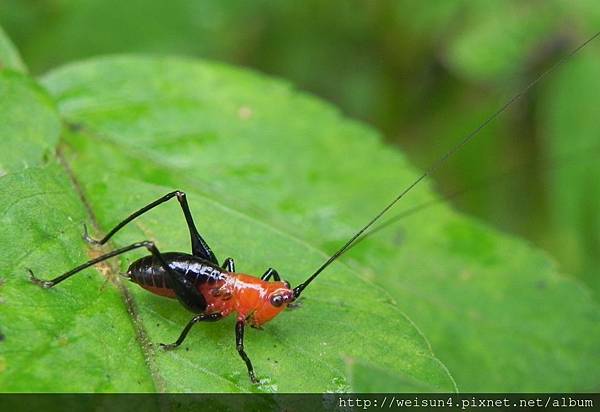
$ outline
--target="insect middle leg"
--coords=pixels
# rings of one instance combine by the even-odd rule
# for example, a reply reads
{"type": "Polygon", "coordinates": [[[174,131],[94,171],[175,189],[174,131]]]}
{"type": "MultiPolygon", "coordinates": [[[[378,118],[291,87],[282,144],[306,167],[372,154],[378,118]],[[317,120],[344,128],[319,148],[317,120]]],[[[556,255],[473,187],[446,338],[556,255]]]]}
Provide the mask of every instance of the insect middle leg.
{"type": "Polygon", "coordinates": [[[229,257],[225,259],[221,267],[229,272],[235,272],[235,263],[233,258],[229,257]]]}
{"type": "Polygon", "coordinates": [[[88,235],[87,228],[84,224],[84,238],[88,243],[100,245],[104,244],[115,234],[126,225],[138,217],[174,197],[177,197],[185,217],[190,234],[192,250],[193,255],[204,259],[218,265],[218,260],[206,242],[199,233],[196,227],[184,192],[178,190],[169,193],[135,212],[118,224],[105,236],[99,240],[95,240],[88,235]]]}

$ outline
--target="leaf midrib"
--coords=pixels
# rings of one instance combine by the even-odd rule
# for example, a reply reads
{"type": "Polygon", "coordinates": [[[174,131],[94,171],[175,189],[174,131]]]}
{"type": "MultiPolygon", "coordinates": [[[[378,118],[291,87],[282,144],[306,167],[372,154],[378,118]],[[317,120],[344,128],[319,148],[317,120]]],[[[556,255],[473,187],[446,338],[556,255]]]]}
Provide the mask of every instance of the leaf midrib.
{"type": "MultiPolygon", "coordinates": [[[[111,262],[106,261],[98,264],[98,266],[104,266],[107,272],[113,275],[106,279],[111,281],[118,290],[128,314],[136,335],[136,339],[143,354],[147,370],[152,379],[153,391],[163,393],[166,391],[166,386],[157,366],[154,360],[155,356],[154,350],[150,344],[143,324],[138,315],[137,305],[134,298],[116,274],[118,274],[118,270],[115,264],[111,262]]],[[[86,197],[82,187],[64,155],[62,148],[65,144],[63,132],[61,133],[56,152],[56,156],[65,172],[75,192],[79,198],[95,230],[99,229],[98,221],[94,213],[92,206],[86,197]]],[[[106,244],[112,244],[111,241],[106,244]]]]}

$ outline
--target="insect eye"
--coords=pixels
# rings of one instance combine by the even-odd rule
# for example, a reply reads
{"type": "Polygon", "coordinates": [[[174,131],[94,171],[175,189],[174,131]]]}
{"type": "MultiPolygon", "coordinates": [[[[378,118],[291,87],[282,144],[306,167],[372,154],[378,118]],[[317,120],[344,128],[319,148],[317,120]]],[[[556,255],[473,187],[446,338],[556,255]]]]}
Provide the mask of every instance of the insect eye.
{"type": "Polygon", "coordinates": [[[270,298],[270,302],[273,306],[278,307],[282,305],[284,300],[283,301],[283,297],[280,295],[275,295],[270,298]]]}

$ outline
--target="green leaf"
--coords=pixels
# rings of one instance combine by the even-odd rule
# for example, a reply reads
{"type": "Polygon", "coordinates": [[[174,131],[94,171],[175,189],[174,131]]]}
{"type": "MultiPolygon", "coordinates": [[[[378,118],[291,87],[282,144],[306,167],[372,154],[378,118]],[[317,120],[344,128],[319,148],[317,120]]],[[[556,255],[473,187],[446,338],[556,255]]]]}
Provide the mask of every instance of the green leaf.
{"type": "MultiPolygon", "coordinates": [[[[103,265],[98,273],[90,270],[46,291],[28,282],[25,269],[29,267],[41,277],[51,277],[87,259],[80,236],[80,224],[93,218],[104,231],[136,209],[176,187],[186,190],[199,226],[221,259],[228,253],[236,257],[241,272],[260,273],[271,264],[295,285],[328,256],[312,242],[304,241],[253,210],[252,199],[245,200],[237,194],[255,195],[257,203],[269,191],[258,182],[252,187],[214,185],[212,170],[253,179],[277,172],[262,166],[269,158],[254,158],[259,162],[253,166],[251,148],[265,136],[281,148],[294,142],[277,138],[300,132],[309,136],[327,123],[335,145],[345,132],[354,133],[356,146],[373,132],[339,117],[330,107],[292,91],[287,85],[226,67],[173,59],[113,58],[72,66],[47,77],[44,82],[58,101],[63,119],[70,127],[63,131],[58,158],[1,178],[3,223],[11,228],[0,239],[7,246],[0,269],[6,274],[0,318],[5,338],[0,347],[5,366],[0,376],[0,385],[11,390],[72,391],[277,391],[292,392],[349,390],[345,359],[367,362],[403,379],[414,381],[427,390],[450,391],[457,389],[447,369],[432,353],[428,342],[386,291],[356,271],[340,264],[307,292],[301,309],[283,314],[259,333],[251,329],[246,334],[246,348],[262,381],[258,388],[251,385],[234,345],[233,319],[195,327],[181,350],[170,352],[155,350],[154,343],[173,341],[191,316],[177,302],[152,295],[135,285],[120,286],[117,267],[103,265]],[[121,132],[135,134],[135,138],[118,141],[121,132]],[[33,336],[35,351],[22,347],[33,336]],[[227,154],[238,160],[227,166],[227,154]],[[145,156],[161,153],[155,161],[145,156]],[[195,170],[196,176],[181,173],[195,170]],[[112,282],[103,282],[102,273],[112,282]]],[[[176,203],[157,209],[118,235],[111,247],[145,239],[154,239],[162,250],[188,250],[188,235],[176,203]]],[[[121,260],[121,271],[137,256],[134,252],[121,260]]],[[[42,133],[49,142],[55,136],[50,128],[42,133]]],[[[369,145],[376,149],[380,144],[373,139],[369,145]]],[[[101,251],[88,251],[93,257],[101,251]]]]}
{"type": "Polygon", "coordinates": [[[39,165],[51,154],[59,139],[60,121],[52,100],[44,91],[25,75],[6,70],[0,72],[0,112],[2,116],[2,157],[0,157],[0,175],[30,167],[39,165]]]}
{"type": "MultiPolygon", "coordinates": [[[[171,188],[180,187],[191,193],[193,208],[208,239],[222,258],[225,253],[237,257],[241,269],[258,274],[267,266],[272,265],[294,284],[302,280],[326,257],[308,253],[286,237],[299,238],[321,250],[332,252],[392,196],[416,176],[398,153],[382,146],[373,130],[343,119],[336,111],[316,100],[294,93],[287,85],[221,66],[166,59],[117,58],[100,59],[59,70],[45,79],[67,121],[84,126],[83,132],[69,136],[71,165],[81,180],[104,232],[134,208],[171,188]],[[265,226],[252,226],[252,220],[265,226]]],[[[268,328],[282,328],[291,341],[301,321],[327,319],[327,329],[345,338],[326,341],[340,354],[381,367],[383,358],[358,355],[375,349],[399,359],[392,334],[366,344],[365,337],[387,328],[380,320],[359,322],[339,308],[371,293],[366,311],[373,314],[399,307],[407,313],[431,341],[434,350],[457,378],[461,391],[529,390],[534,391],[590,390],[600,383],[600,367],[597,363],[600,333],[597,327],[600,311],[587,290],[558,274],[548,255],[441,207],[421,213],[357,247],[346,261],[332,266],[307,292],[303,310],[290,314],[292,322],[274,323],[268,328]],[[334,325],[352,325],[352,333],[339,331],[334,325]],[[349,347],[344,346],[344,339],[352,339],[349,347]],[[357,276],[372,282],[357,282],[357,276]]],[[[174,205],[121,236],[119,245],[149,237],[158,240],[163,248],[186,247],[186,231],[171,219],[178,213],[174,205]]],[[[407,208],[432,198],[424,184],[402,202],[407,208]]],[[[156,312],[154,298],[138,292],[142,312],[146,317],[156,312]]],[[[320,342],[302,333],[303,350],[313,350],[320,342]]],[[[300,329],[326,334],[318,325],[306,325],[300,329]]],[[[271,356],[281,364],[286,355],[271,356]]],[[[282,375],[268,371],[271,379],[282,375]]],[[[164,336],[151,329],[150,336],[164,336]]]]}
{"type": "Polygon", "coordinates": [[[25,268],[62,268],[88,258],[79,236],[80,223],[86,219],[85,210],[68,179],[64,169],[49,150],[57,144],[60,120],[47,95],[30,80],[4,70],[0,75],[0,132],[3,137],[0,146],[4,176],[0,177],[0,222],[3,229],[0,236],[3,252],[0,256],[0,386],[3,391],[153,391],[140,346],[136,345],[134,328],[119,293],[113,287],[106,287],[100,276],[84,276],[76,291],[67,288],[41,292],[28,281],[25,268]]]}
{"type": "Polygon", "coordinates": [[[396,393],[400,392],[411,393],[418,393],[427,392],[431,389],[419,382],[392,374],[386,370],[374,367],[367,363],[352,360],[347,362],[348,374],[352,389],[359,393],[396,393]]]}
{"type": "MultiPolygon", "coordinates": [[[[47,292],[28,284],[23,269],[27,266],[50,277],[85,260],[76,224],[70,230],[62,204],[49,203],[44,197],[17,211],[28,214],[2,243],[10,245],[5,256],[22,253],[14,268],[7,260],[1,267],[9,280],[1,291],[9,290],[0,314],[6,337],[0,348],[5,364],[0,383],[22,382],[19,343],[26,341],[31,329],[18,326],[23,316],[37,326],[34,312],[56,317],[71,313],[64,301],[86,308],[87,298],[116,297],[98,312],[99,322],[111,317],[128,319],[127,307],[134,315],[132,323],[118,325],[119,343],[113,333],[103,334],[101,344],[86,341],[87,356],[102,352],[123,364],[108,375],[145,388],[124,387],[120,390],[216,391],[276,390],[280,391],[367,390],[452,390],[453,382],[444,365],[448,365],[463,391],[539,390],[544,391],[590,390],[600,382],[598,358],[600,310],[584,287],[557,274],[549,258],[520,241],[493,231],[442,206],[414,216],[356,247],[347,257],[332,266],[306,291],[302,309],[284,313],[261,332],[248,331],[246,347],[263,382],[257,389],[250,386],[233,344],[232,319],[195,327],[181,351],[166,353],[155,351],[147,342],[173,341],[190,316],[175,303],[149,294],[133,284],[126,287],[131,297],[125,306],[110,282],[99,292],[102,277],[91,270],[47,292]],[[44,253],[31,253],[37,221],[53,227],[44,230],[44,253]],[[30,297],[47,303],[42,311],[22,305],[18,314],[11,308],[30,297]],[[55,259],[57,235],[61,230],[61,257],[55,259]],[[432,353],[420,330],[429,338],[441,363],[432,353]],[[23,243],[10,243],[18,229],[23,243]]],[[[373,130],[341,117],[337,111],[317,100],[293,91],[288,85],[224,66],[184,60],[124,57],[99,59],[68,66],[43,79],[71,130],[65,130],[60,148],[64,154],[60,168],[53,160],[41,166],[44,175],[59,176],[57,185],[75,199],[73,186],[80,191],[103,233],[132,211],[174,188],[186,189],[199,227],[219,257],[234,256],[241,272],[260,273],[271,265],[295,285],[303,279],[416,174],[398,153],[382,145],[373,130]]],[[[187,250],[189,240],[176,203],[155,210],[116,237],[112,247],[150,238],[163,250],[187,250]]],[[[61,379],[61,370],[48,367],[25,378],[36,379],[41,390],[111,390],[105,380],[80,378],[70,387],[61,379]]],[[[69,350],[53,351],[47,362],[69,363],[75,373],[92,373],[69,350]]],[[[423,184],[401,203],[407,208],[433,198],[423,184]]],[[[73,201],[72,222],[88,220],[83,205],[73,201]]],[[[33,184],[18,177],[15,186],[24,191],[33,184]]],[[[136,257],[134,253],[121,259],[121,272],[136,257]]],[[[118,269],[106,267],[109,277],[116,282],[118,269]]],[[[13,200],[2,187],[2,205],[13,200]]],[[[79,328],[87,325],[74,311],[79,328]]]]}
{"type": "Polygon", "coordinates": [[[6,69],[10,69],[21,72],[26,72],[26,68],[21,59],[18,53],[11,42],[6,35],[1,26],[0,28],[0,70],[6,69]]]}

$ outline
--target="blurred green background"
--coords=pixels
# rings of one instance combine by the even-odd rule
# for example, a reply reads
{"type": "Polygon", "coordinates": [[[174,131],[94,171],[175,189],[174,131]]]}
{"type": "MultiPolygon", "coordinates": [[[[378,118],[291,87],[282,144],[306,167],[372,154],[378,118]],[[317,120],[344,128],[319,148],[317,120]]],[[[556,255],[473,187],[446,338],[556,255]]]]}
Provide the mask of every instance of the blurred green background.
{"type": "MultiPolygon", "coordinates": [[[[68,62],[100,54],[131,53],[177,54],[213,59],[247,67],[282,78],[337,105],[342,111],[379,129],[390,144],[400,147],[420,169],[426,167],[530,80],[600,28],[600,3],[592,0],[500,1],[316,1],[230,1],[3,0],[0,9],[0,22],[19,49],[30,70],[36,75],[68,62]]],[[[595,43],[536,87],[434,176],[438,191],[450,196],[457,207],[506,231],[523,236],[552,253],[561,263],[561,270],[585,281],[600,297],[600,165],[600,124],[597,120],[600,113],[600,42],[595,43]]],[[[408,183],[398,181],[398,187],[390,188],[390,195],[408,183]]]]}

